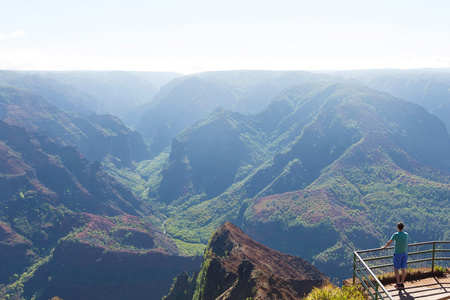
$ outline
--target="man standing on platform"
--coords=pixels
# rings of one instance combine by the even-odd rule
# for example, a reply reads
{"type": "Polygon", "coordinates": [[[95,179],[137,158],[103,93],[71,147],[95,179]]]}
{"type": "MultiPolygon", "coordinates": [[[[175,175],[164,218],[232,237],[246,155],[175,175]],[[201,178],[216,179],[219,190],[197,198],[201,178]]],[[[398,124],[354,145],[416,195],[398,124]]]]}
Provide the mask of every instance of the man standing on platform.
{"type": "Polygon", "coordinates": [[[408,235],[405,231],[403,233],[404,225],[401,221],[397,225],[398,232],[394,233],[391,238],[382,249],[386,248],[395,240],[395,250],[393,259],[394,271],[397,284],[394,286],[398,289],[403,289],[406,276],[407,260],[408,235]],[[401,268],[402,272],[401,277],[400,281],[399,270],[401,268]]]}

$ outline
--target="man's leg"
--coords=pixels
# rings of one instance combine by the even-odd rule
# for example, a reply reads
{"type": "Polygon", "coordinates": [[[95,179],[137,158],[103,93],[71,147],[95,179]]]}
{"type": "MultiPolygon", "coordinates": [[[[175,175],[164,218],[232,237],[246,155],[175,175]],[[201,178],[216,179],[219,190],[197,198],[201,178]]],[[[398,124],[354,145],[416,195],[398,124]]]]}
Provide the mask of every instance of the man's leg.
{"type": "Polygon", "coordinates": [[[397,283],[395,287],[398,289],[401,289],[402,287],[402,281],[400,280],[399,271],[400,267],[401,269],[401,262],[402,256],[398,254],[394,254],[393,259],[393,263],[394,271],[396,282],[397,283]]]}
{"type": "Polygon", "coordinates": [[[397,284],[400,284],[401,283],[399,277],[399,269],[395,268],[394,267],[394,272],[397,284]]]}
{"type": "Polygon", "coordinates": [[[402,268],[401,285],[403,289],[406,277],[407,260],[408,256],[407,253],[405,253],[402,255],[401,270],[402,268]]]}
{"type": "Polygon", "coordinates": [[[406,273],[406,268],[402,268],[401,271],[402,269],[402,278],[401,283],[404,284],[405,283],[406,273]]]}

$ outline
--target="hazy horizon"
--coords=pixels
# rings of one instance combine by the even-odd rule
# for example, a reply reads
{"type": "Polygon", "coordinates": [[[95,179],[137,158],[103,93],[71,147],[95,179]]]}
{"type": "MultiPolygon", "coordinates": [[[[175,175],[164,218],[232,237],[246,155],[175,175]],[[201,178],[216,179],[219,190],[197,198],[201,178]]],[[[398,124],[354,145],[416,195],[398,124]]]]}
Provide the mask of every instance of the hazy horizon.
{"type": "Polygon", "coordinates": [[[159,3],[155,1],[131,0],[126,2],[101,0],[97,1],[75,0],[60,1],[48,0],[43,3],[29,0],[13,1],[8,0],[2,3],[3,8],[0,21],[0,70],[39,70],[43,71],[96,70],[150,71],[173,72],[184,74],[212,71],[243,70],[296,70],[319,71],[375,69],[395,69],[450,68],[450,41],[448,37],[450,2],[442,0],[420,1],[394,1],[383,0],[375,2],[351,0],[338,1],[321,0],[310,3],[306,1],[283,0],[275,2],[250,0],[244,1],[192,1],[170,0],[159,3]]]}
{"type": "Polygon", "coordinates": [[[146,70],[142,70],[106,69],[81,69],[63,70],[27,69],[22,70],[14,69],[0,69],[0,71],[25,72],[36,73],[44,73],[48,72],[55,73],[88,72],[128,72],[135,73],[133,72],[154,73],[170,73],[179,74],[182,76],[195,75],[195,74],[219,72],[259,72],[257,71],[266,72],[299,72],[322,73],[327,74],[364,71],[373,71],[388,72],[415,71],[424,72],[428,71],[433,72],[439,71],[444,72],[450,72],[450,67],[436,68],[425,68],[387,68],[347,69],[325,70],[306,70],[294,69],[290,70],[274,69],[243,69],[213,70],[207,70],[195,72],[185,73],[174,71],[146,70]]]}

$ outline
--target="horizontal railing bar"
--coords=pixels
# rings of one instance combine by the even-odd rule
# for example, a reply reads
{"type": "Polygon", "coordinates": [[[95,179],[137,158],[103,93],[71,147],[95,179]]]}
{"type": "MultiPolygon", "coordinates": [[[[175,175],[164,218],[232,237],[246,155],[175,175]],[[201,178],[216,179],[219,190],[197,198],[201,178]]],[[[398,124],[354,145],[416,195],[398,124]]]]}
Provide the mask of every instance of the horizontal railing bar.
{"type": "MultiPolygon", "coordinates": [[[[373,257],[362,259],[366,262],[375,261],[379,260],[388,259],[392,258],[392,255],[388,255],[390,256],[373,257]]],[[[422,251],[412,252],[408,253],[408,256],[412,256],[416,255],[429,253],[433,253],[433,251],[434,250],[426,250],[422,251]]],[[[434,252],[445,253],[450,252],[450,249],[443,249],[439,250],[437,248],[434,252]]],[[[432,258],[433,257],[428,258],[431,260],[432,258]]]]}
{"type": "Polygon", "coordinates": [[[389,267],[392,267],[393,265],[391,262],[390,264],[386,264],[377,266],[372,266],[369,268],[373,269],[377,269],[389,267]]]}
{"type": "MultiPolygon", "coordinates": [[[[391,259],[392,257],[392,255],[387,255],[389,256],[372,257],[363,259],[365,262],[381,260],[386,259],[391,259]]],[[[422,254],[431,253],[433,252],[433,250],[428,250],[424,251],[414,252],[408,253],[408,257],[411,256],[422,254]]],[[[436,252],[438,252],[439,251],[434,251],[436,252]]],[[[445,252],[447,252],[446,250],[445,252]]],[[[431,257],[430,258],[431,260],[431,257]]]]}
{"type": "Polygon", "coordinates": [[[429,253],[433,253],[433,251],[431,248],[430,250],[426,250],[414,252],[408,252],[408,256],[416,255],[421,254],[429,253]]]}
{"type": "MultiPolygon", "coordinates": [[[[363,259],[365,261],[371,261],[376,260],[387,259],[392,258],[392,255],[387,255],[389,256],[372,257],[363,259]]],[[[425,250],[427,251],[409,252],[408,251],[408,256],[418,255],[421,254],[432,253],[433,251],[434,250],[425,250]]],[[[450,250],[448,251],[435,251],[436,252],[440,252],[444,253],[446,252],[450,252],[450,250]]]]}
{"type": "Polygon", "coordinates": [[[450,244],[450,241],[427,241],[429,242],[425,242],[417,243],[410,244],[407,246],[415,246],[424,245],[436,243],[437,244],[450,244]]]}
{"type": "Polygon", "coordinates": [[[388,255],[390,256],[377,257],[373,257],[364,259],[365,262],[372,261],[380,260],[385,259],[392,259],[392,255],[388,255]]]}
{"type": "Polygon", "coordinates": [[[409,264],[412,264],[422,262],[432,261],[434,259],[428,258],[426,259],[420,259],[406,262],[409,264]]]}
{"type": "Polygon", "coordinates": [[[382,248],[377,248],[364,250],[354,251],[359,254],[364,253],[370,252],[381,251],[387,249],[393,249],[394,247],[392,246],[390,247],[388,247],[384,249],[382,248]]]}
{"type": "MultiPolygon", "coordinates": [[[[429,245],[434,243],[439,244],[450,244],[450,241],[428,241],[430,242],[425,242],[409,244],[408,247],[418,246],[425,245],[429,245]]],[[[359,254],[362,253],[378,251],[380,251],[385,250],[382,248],[373,248],[375,249],[370,249],[355,251],[355,252],[359,254]]],[[[390,249],[395,248],[392,246],[384,249],[390,249]]]]}
{"type": "MultiPolygon", "coordinates": [[[[394,265],[391,263],[387,264],[373,266],[370,266],[370,269],[379,269],[388,267],[392,267],[394,265]]],[[[408,264],[413,264],[421,262],[425,262],[430,261],[430,262],[434,259],[430,258],[425,258],[427,259],[422,259],[410,261],[408,261],[408,264]]],[[[441,258],[434,258],[435,262],[437,260],[450,260],[450,257],[445,257],[441,258]]]]}

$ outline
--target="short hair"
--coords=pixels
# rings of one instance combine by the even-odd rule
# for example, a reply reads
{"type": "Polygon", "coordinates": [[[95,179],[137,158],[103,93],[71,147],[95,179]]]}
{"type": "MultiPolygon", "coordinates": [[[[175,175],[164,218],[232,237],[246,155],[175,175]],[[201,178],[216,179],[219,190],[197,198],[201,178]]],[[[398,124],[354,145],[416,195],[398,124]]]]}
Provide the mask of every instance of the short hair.
{"type": "Polygon", "coordinates": [[[397,225],[397,227],[399,230],[403,230],[404,226],[405,225],[401,222],[400,221],[397,225]]]}

